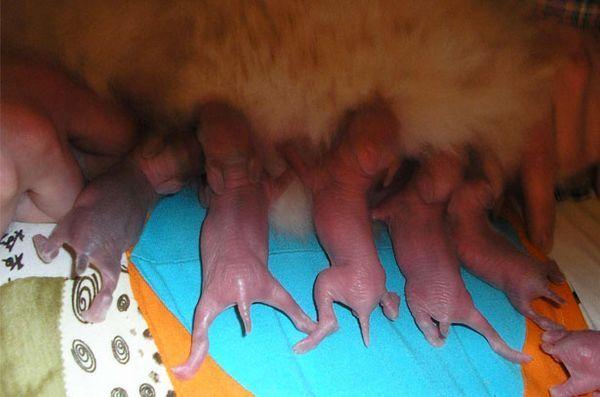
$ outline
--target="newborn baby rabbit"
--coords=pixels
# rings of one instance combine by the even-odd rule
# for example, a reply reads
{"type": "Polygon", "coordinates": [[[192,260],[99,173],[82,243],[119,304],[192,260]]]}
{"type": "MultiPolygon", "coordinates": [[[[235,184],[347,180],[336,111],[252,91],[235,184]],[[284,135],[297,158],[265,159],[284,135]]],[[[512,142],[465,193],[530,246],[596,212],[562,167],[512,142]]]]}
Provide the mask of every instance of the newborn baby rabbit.
{"type": "Polygon", "coordinates": [[[371,313],[378,304],[382,305],[385,315],[394,320],[399,314],[399,298],[397,294],[388,292],[385,285],[386,275],[379,260],[372,233],[371,220],[367,203],[367,193],[387,170],[392,176],[397,169],[396,162],[399,145],[397,136],[399,127],[396,119],[383,103],[375,102],[356,110],[340,133],[338,141],[319,165],[309,167],[293,146],[288,145],[283,148],[284,155],[303,183],[312,193],[313,215],[317,236],[330,260],[331,267],[318,274],[314,289],[314,297],[318,312],[318,325],[315,331],[294,346],[294,351],[301,353],[313,349],[323,339],[337,329],[337,323],[333,308],[334,301],[342,303],[350,308],[359,321],[365,346],[369,344],[369,320],[371,313]]]}
{"type": "Polygon", "coordinates": [[[290,173],[285,173],[277,180],[269,179],[263,170],[254,145],[252,132],[247,121],[241,113],[224,104],[211,102],[202,107],[200,114],[200,126],[198,137],[205,155],[208,186],[206,191],[201,193],[201,200],[209,207],[202,227],[200,239],[202,270],[202,285],[201,296],[195,312],[190,356],[185,363],[171,370],[179,378],[190,378],[198,370],[208,351],[208,329],[218,314],[229,307],[236,305],[247,334],[251,331],[250,305],[256,302],[263,302],[280,310],[288,315],[298,329],[307,333],[314,330],[315,325],[277,280],[272,276],[267,267],[269,249],[268,238],[268,206],[280,193],[290,179],[290,173]]]}
{"type": "MultiPolygon", "coordinates": [[[[509,360],[516,362],[528,362],[531,357],[510,348],[476,308],[460,274],[460,265],[448,235],[445,213],[451,187],[460,182],[460,164],[455,163],[454,169],[447,170],[446,185],[435,189],[437,201],[426,203],[420,196],[418,188],[423,177],[422,171],[399,192],[397,188],[373,210],[373,218],[387,223],[397,263],[406,280],[405,291],[407,303],[417,325],[431,345],[442,346],[448,334],[450,325],[454,323],[465,324],[483,335],[488,341],[493,350],[509,360]]],[[[452,162],[446,162],[448,167],[452,168],[452,162]]]]}
{"type": "Polygon", "coordinates": [[[92,177],[103,172],[130,151],[136,143],[136,137],[133,118],[113,103],[102,99],[86,86],[71,80],[65,72],[48,63],[34,61],[2,53],[1,77],[0,160],[0,233],[4,232],[11,221],[36,222],[56,222],[70,210],[85,181],[85,177],[92,177]]]}
{"type": "Polygon", "coordinates": [[[160,194],[174,193],[181,188],[188,177],[198,172],[199,145],[193,135],[176,137],[162,146],[157,148],[155,137],[135,150],[130,157],[118,163],[87,185],[76,199],[72,209],[60,219],[57,226],[48,238],[38,234],[32,238],[39,257],[46,263],[51,262],[57,255],[60,247],[64,244],[69,245],[76,253],[75,273],[80,276],[91,263],[102,275],[102,286],[89,309],[82,313],[82,318],[89,322],[98,322],[104,320],[106,312],[112,301],[112,294],[116,287],[120,272],[120,260],[123,253],[138,241],[148,214],[158,199],[160,194]],[[154,147],[154,152],[148,151],[149,147],[154,147]]]}
{"type": "MultiPolygon", "coordinates": [[[[418,191],[424,202],[433,203],[443,197],[449,198],[447,205],[449,228],[448,233],[459,257],[471,273],[505,292],[512,304],[520,313],[529,318],[544,329],[562,328],[562,326],[535,312],[529,303],[536,298],[545,298],[560,305],[564,300],[549,288],[549,283],[560,283],[564,281],[564,277],[554,261],[541,262],[517,249],[503,236],[494,230],[488,219],[488,213],[503,193],[505,181],[501,165],[492,153],[473,147],[453,154],[448,153],[429,157],[424,164],[424,168],[416,182],[418,191]],[[457,180],[456,169],[464,170],[457,180]]],[[[540,148],[543,144],[542,136],[538,134],[527,149],[540,148]]],[[[528,154],[532,162],[542,160],[528,149],[528,154]]]]}
{"type": "Polygon", "coordinates": [[[455,190],[448,206],[449,220],[451,227],[451,235],[459,257],[470,272],[504,292],[512,304],[520,313],[529,318],[545,330],[561,328],[562,326],[535,312],[529,303],[533,300],[542,297],[560,305],[565,301],[549,288],[549,284],[564,282],[564,277],[554,261],[541,262],[526,254],[522,253],[494,229],[487,218],[487,210],[492,208],[495,195],[488,182],[482,181],[468,181],[455,190]]]}

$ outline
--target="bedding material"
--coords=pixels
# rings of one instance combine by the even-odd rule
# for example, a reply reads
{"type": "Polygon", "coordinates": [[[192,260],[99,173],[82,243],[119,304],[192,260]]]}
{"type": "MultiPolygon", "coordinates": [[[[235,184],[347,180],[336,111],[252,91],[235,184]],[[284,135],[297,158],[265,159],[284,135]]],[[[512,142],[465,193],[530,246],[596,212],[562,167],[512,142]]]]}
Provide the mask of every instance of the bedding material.
{"type": "Polygon", "coordinates": [[[0,286],[12,281],[23,278],[34,277],[53,277],[68,278],[72,273],[72,261],[70,255],[65,249],[61,249],[56,259],[51,265],[45,264],[40,260],[36,253],[32,240],[32,236],[39,233],[49,235],[54,228],[56,224],[31,224],[19,222],[13,222],[0,239],[0,286]]]}
{"type": "MultiPolygon", "coordinates": [[[[285,316],[273,309],[262,305],[254,305],[251,310],[254,330],[243,338],[240,323],[232,307],[216,319],[209,333],[211,340],[209,353],[224,371],[250,392],[260,396],[289,395],[323,395],[332,396],[355,395],[443,395],[512,396],[524,394],[524,385],[520,367],[503,359],[492,352],[483,337],[468,328],[454,325],[444,347],[438,349],[429,345],[416,327],[404,301],[399,319],[392,323],[378,310],[371,317],[371,346],[364,348],[354,317],[346,310],[336,305],[336,314],[339,318],[340,330],[326,339],[318,349],[305,355],[294,355],[291,348],[302,336],[285,316]]],[[[163,199],[152,213],[141,239],[131,255],[131,260],[159,298],[189,332],[191,328],[194,309],[200,293],[201,277],[199,257],[198,238],[204,210],[199,206],[195,191],[189,187],[176,195],[163,199]]],[[[327,266],[327,260],[313,236],[303,244],[272,233],[269,263],[271,271],[310,316],[315,317],[312,286],[317,273],[327,266]]],[[[463,276],[476,305],[511,346],[518,349],[523,347],[526,330],[524,318],[515,311],[502,293],[465,272],[463,276]]],[[[388,275],[387,288],[402,294],[404,281],[394,261],[390,243],[385,233],[379,233],[378,244],[380,257],[388,275]]],[[[500,224],[503,229],[510,230],[507,224],[500,224]]]]}
{"type": "Polygon", "coordinates": [[[581,309],[591,329],[600,330],[600,272],[600,199],[592,198],[582,202],[566,201],[558,204],[555,233],[555,243],[551,255],[557,262],[572,288],[576,293],[581,303],[581,309]]]}
{"type": "Polygon", "coordinates": [[[51,397],[65,395],[62,368],[58,323],[61,309],[61,293],[64,281],[58,278],[30,278],[14,281],[0,287],[0,396],[28,396],[51,397]]]}
{"type": "MultiPolygon", "coordinates": [[[[138,304],[132,293],[126,266],[121,266],[122,273],[116,288],[113,302],[109,308],[105,320],[98,323],[84,323],[81,317],[82,311],[88,307],[99,288],[100,275],[95,269],[89,269],[77,280],[67,280],[62,291],[61,303],[62,309],[59,322],[61,355],[64,371],[64,380],[67,397],[94,396],[167,396],[173,392],[173,387],[147,325],[138,309],[138,304]]],[[[128,263],[124,257],[122,264],[128,263]]]]}
{"type": "Polygon", "coordinates": [[[92,324],[82,322],[81,314],[90,304],[101,284],[100,275],[91,267],[78,279],[66,279],[71,275],[72,258],[64,248],[52,264],[45,264],[38,259],[30,237],[38,233],[49,234],[55,225],[49,224],[26,224],[14,222],[0,241],[0,258],[4,266],[0,266],[0,310],[0,396],[74,396],[164,396],[173,395],[174,391],[159,353],[132,293],[127,272],[127,259],[124,255],[121,262],[121,276],[105,321],[92,324]]]}
{"type": "MultiPolygon", "coordinates": [[[[564,382],[568,379],[564,367],[543,351],[540,346],[543,330],[537,326],[531,321],[527,320],[526,344],[523,351],[534,358],[531,362],[522,366],[526,397],[546,396],[550,387],[564,382]]],[[[543,299],[532,302],[532,306],[537,312],[570,330],[586,329],[587,326],[575,296],[568,283],[552,287],[556,293],[565,299],[565,303],[559,307],[547,304],[543,299]]],[[[529,253],[540,260],[549,259],[527,239],[523,223],[515,211],[506,208],[502,216],[510,222],[522,244],[529,253]]]]}
{"type": "MultiPolygon", "coordinates": [[[[353,317],[346,310],[336,307],[342,328],[314,352],[304,356],[293,355],[291,345],[302,336],[283,315],[265,306],[252,306],[253,332],[245,338],[232,308],[215,320],[210,355],[195,378],[186,382],[168,378],[166,369],[183,362],[189,350],[191,318],[200,288],[200,267],[198,255],[198,236],[203,210],[198,206],[195,192],[190,188],[161,202],[149,222],[147,230],[130,259],[144,269],[144,276],[131,264],[127,273],[125,256],[122,265],[123,276],[105,324],[83,324],[76,314],[89,303],[98,275],[91,269],[80,280],[64,280],[71,274],[72,260],[64,249],[51,265],[44,264],[36,257],[30,237],[37,233],[49,234],[55,225],[14,223],[0,241],[0,394],[13,396],[110,395],[148,395],[187,396],[202,395],[237,396],[260,395],[398,395],[404,391],[413,395],[545,395],[549,386],[565,381],[567,376],[563,368],[539,348],[541,330],[515,313],[501,294],[465,273],[466,281],[477,305],[513,348],[521,348],[534,357],[533,362],[519,368],[494,355],[480,336],[463,327],[452,327],[447,346],[436,349],[425,344],[404,304],[398,321],[392,324],[377,311],[373,316],[373,345],[367,349],[362,346],[353,317]],[[92,362],[82,344],[72,345],[82,340],[94,355],[95,370],[90,373],[83,368],[92,362]],[[365,372],[365,366],[374,365],[376,374],[365,372]],[[491,369],[490,365],[500,365],[498,370],[491,369]]],[[[558,210],[555,248],[552,253],[581,299],[581,305],[591,327],[597,327],[599,302],[596,287],[600,276],[597,235],[600,230],[600,204],[596,199],[581,203],[562,203],[558,210]]],[[[300,244],[272,234],[270,268],[311,316],[315,315],[311,294],[312,279],[327,263],[314,238],[300,244]]],[[[542,301],[533,302],[537,309],[571,329],[582,329],[587,327],[568,284],[554,289],[568,301],[562,308],[556,308],[542,301]]],[[[388,274],[388,288],[402,292],[402,278],[396,268],[387,236],[380,232],[378,247],[388,274]]],[[[511,222],[516,234],[505,223],[500,226],[534,255],[544,257],[525,239],[524,230],[514,211],[502,215],[511,222]]]]}

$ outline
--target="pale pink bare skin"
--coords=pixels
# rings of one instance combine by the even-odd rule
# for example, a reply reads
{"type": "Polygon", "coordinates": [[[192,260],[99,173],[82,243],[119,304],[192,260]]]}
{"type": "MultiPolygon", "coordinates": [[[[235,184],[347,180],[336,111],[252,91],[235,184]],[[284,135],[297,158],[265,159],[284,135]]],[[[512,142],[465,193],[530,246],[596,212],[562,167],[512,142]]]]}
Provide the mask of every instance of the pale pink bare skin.
{"type": "Polygon", "coordinates": [[[395,319],[399,312],[399,295],[387,291],[385,284],[386,276],[378,257],[372,233],[371,219],[367,202],[367,192],[391,166],[395,169],[398,127],[395,117],[381,104],[373,104],[357,111],[343,132],[341,140],[330,152],[321,166],[309,168],[292,146],[284,147],[285,156],[302,181],[312,191],[313,215],[317,236],[329,258],[331,267],[319,273],[313,290],[318,312],[318,328],[295,346],[294,350],[300,354],[312,349],[328,335],[339,327],[333,310],[333,302],[339,302],[349,307],[358,319],[365,345],[369,345],[369,319],[372,312],[379,303],[388,318],[395,319]]]}
{"type": "MultiPolygon", "coordinates": [[[[71,210],[60,219],[57,226],[48,238],[38,234],[32,238],[39,257],[46,263],[51,262],[56,256],[60,247],[66,244],[75,251],[75,273],[80,276],[90,264],[100,272],[102,279],[102,287],[89,309],[82,314],[82,318],[89,322],[100,322],[104,319],[120,274],[120,262],[123,253],[138,241],[148,214],[159,197],[165,182],[171,183],[184,175],[198,173],[199,163],[192,160],[199,157],[199,146],[193,136],[187,137],[182,136],[153,157],[144,159],[138,150],[131,155],[131,159],[124,160],[114,166],[87,185],[78,196],[71,210]],[[164,174],[167,169],[174,175],[164,174]],[[185,168],[187,172],[179,172],[185,168]],[[163,173],[157,174],[157,169],[163,173]]],[[[179,187],[184,184],[180,180],[179,187]]]]}
{"type": "Polygon", "coordinates": [[[133,152],[134,161],[144,173],[157,193],[161,195],[173,194],[177,192],[200,174],[200,146],[194,134],[180,133],[172,133],[165,135],[152,135],[133,152]]]}
{"type": "MultiPolygon", "coordinates": [[[[394,193],[382,202],[373,212],[373,217],[386,223],[390,234],[397,263],[406,280],[405,289],[406,300],[417,325],[431,344],[438,347],[443,345],[448,334],[450,325],[457,323],[466,325],[483,335],[488,341],[493,350],[510,361],[517,362],[526,362],[532,360],[529,356],[510,348],[476,308],[460,274],[460,265],[448,236],[445,216],[446,202],[428,203],[418,193],[418,177],[415,181],[399,192],[394,193]]],[[[443,191],[438,187],[437,192],[443,191]]],[[[442,186],[447,186],[445,181],[442,186]]]]}
{"type": "Polygon", "coordinates": [[[421,160],[421,165],[417,172],[415,180],[416,188],[424,203],[446,203],[454,189],[463,181],[464,175],[463,171],[466,165],[467,159],[466,153],[455,153],[441,151],[430,154],[427,158],[421,160]]]}
{"type": "Polygon", "coordinates": [[[187,379],[193,376],[202,364],[209,348],[208,331],[212,321],[224,310],[236,304],[246,333],[251,331],[250,307],[253,303],[262,302],[280,310],[288,316],[299,330],[308,333],[315,329],[315,325],[278,281],[272,276],[267,267],[268,251],[268,215],[269,203],[278,196],[291,177],[288,172],[277,180],[268,179],[262,168],[253,146],[250,128],[243,115],[223,103],[211,103],[201,108],[199,137],[205,156],[209,191],[203,193],[203,199],[209,207],[202,228],[200,240],[202,264],[202,291],[195,313],[190,356],[185,363],[171,370],[178,378],[187,379]]]}
{"type": "Polygon", "coordinates": [[[135,143],[136,135],[132,118],[113,104],[104,101],[87,88],[74,82],[62,71],[51,65],[10,56],[3,54],[1,71],[2,111],[0,130],[0,183],[0,231],[4,231],[12,220],[31,222],[55,222],[68,212],[84,184],[84,175],[93,176],[103,172],[129,151],[135,143]]]}
{"type": "Polygon", "coordinates": [[[22,105],[8,102],[2,99],[1,114],[0,124],[0,233],[4,232],[12,220],[27,222],[50,222],[57,221],[69,211],[84,185],[84,179],[78,164],[70,152],[67,143],[62,141],[51,120],[22,105]]]}
{"type": "Polygon", "coordinates": [[[494,230],[487,217],[487,211],[493,207],[494,194],[487,181],[468,181],[454,191],[448,209],[452,238],[459,257],[470,272],[504,292],[514,307],[522,314],[532,320],[543,329],[558,329],[562,326],[535,312],[530,304],[533,299],[544,298],[561,305],[565,301],[549,288],[550,282],[559,283],[564,281],[564,277],[553,260],[543,263],[519,251],[505,238],[494,230]]]}
{"type": "Polygon", "coordinates": [[[557,361],[562,362],[570,374],[570,378],[565,382],[550,388],[550,396],[555,397],[569,397],[592,393],[594,397],[600,397],[600,331],[588,330],[577,331],[553,330],[543,333],[541,347],[547,353],[553,356],[557,361]]]}

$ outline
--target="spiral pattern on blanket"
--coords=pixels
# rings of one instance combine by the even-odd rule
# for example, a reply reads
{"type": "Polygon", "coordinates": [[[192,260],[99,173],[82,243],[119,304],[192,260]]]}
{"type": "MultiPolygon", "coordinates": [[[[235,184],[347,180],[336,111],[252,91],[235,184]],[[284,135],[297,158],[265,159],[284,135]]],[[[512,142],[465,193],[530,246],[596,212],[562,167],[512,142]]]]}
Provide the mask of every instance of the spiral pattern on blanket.
{"type": "Polygon", "coordinates": [[[125,340],[120,336],[116,336],[112,341],[111,345],[112,347],[112,352],[115,359],[121,364],[126,364],[129,360],[130,356],[129,352],[129,348],[125,340]]]}
{"type": "Polygon", "coordinates": [[[80,277],[73,285],[72,296],[72,306],[73,312],[77,319],[83,323],[85,323],[81,315],[84,312],[89,309],[100,288],[100,283],[98,273],[93,273],[93,274],[80,277]]]}
{"type": "Polygon", "coordinates": [[[125,311],[129,308],[130,304],[130,300],[127,294],[123,294],[118,298],[117,303],[117,308],[120,312],[124,312],[125,311]]]}
{"type": "Polygon", "coordinates": [[[81,369],[85,371],[90,373],[95,371],[96,367],[96,361],[95,357],[93,353],[86,343],[81,340],[77,339],[73,341],[71,351],[74,359],[81,369]]]}
{"type": "Polygon", "coordinates": [[[139,389],[139,393],[141,397],[155,397],[156,394],[154,388],[149,384],[145,383],[141,385],[139,389]]]}
{"type": "Polygon", "coordinates": [[[119,387],[115,388],[111,391],[110,397],[128,397],[128,396],[127,392],[123,389],[119,387]]]}

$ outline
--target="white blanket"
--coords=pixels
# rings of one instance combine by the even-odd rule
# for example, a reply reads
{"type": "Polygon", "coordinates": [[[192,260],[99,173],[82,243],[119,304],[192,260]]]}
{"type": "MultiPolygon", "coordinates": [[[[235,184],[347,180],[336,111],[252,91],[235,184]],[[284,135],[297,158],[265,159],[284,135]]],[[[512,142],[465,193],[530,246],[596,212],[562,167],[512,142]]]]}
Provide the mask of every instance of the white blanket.
{"type": "Polygon", "coordinates": [[[559,204],[556,223],[554,247],[550,256],[556,260],[571,286],[581,301],[580,307],[591,329],[600,330],[600,200],[593,198],[580,202],[565,201],[559,204]]]}

